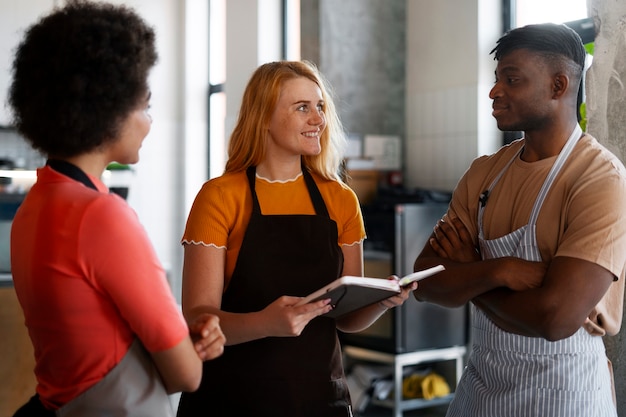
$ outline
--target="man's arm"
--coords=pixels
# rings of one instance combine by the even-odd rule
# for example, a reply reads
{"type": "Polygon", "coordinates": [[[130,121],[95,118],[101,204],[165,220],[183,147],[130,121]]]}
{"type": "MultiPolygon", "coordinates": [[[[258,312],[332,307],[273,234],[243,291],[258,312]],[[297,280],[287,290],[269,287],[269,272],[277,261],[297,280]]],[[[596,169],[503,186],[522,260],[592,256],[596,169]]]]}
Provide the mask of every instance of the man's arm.
{"type": "Polygon", "coordinates": [[[575,333],[582,325],[592,310],[598,303],[613,281],[613,276],[609,271],[598,265],[584,260],[568,257],[555,257],[550,264],[541,287],[517,292],[504,289],[499,289],[477,296],[473,301],[477,307],[484,311],[495,324],[507,331],[533,337],[540,337],[553,341],[568,337],[575,333]]]}
{"type": "Polygon", "coordinates": [[[464,304],[478,296],[496,288],[509,288],[515,290],[521,290],[540,285],[545,269],[542,263],[524,261],[518,258],[509,257],[480,261],[480,256],[467,230],[459,220],[455,218],[451,220],[438,222],[431,237],[414,263],[414,269],[419,270],[442,263],[447,269],[427,279],[422,280],[414,294],[419,301],[427,301],[449,307],[456,307],[464,304]]]}
{"type": "MultiPolygon", "coordinates": [[[[542,337],[548,340],[558,340],[569,336],[577,331],[611,284],[614,277],[609,271],[594,263],[571,257],[557,257],[549,264],[540,287],[530,288],[498,288],[475,296],[472,301],[492,319],[498,326],[507,331],[533,337],[542,337]]],[[[436,226],[433,239],[429,245],[434,253],[445,258],[451,258],[463,263],[470,263],[476,258],[469,255],[475,250],[466,227],[457,219],[436,226]]],[[[518,279],[525,273],[532,273],[532,268],[544,264],[519,260],[518,265],[510,271],[518,279]]],[[[534,273],[544,275],[538,267],[534,273]]]]}

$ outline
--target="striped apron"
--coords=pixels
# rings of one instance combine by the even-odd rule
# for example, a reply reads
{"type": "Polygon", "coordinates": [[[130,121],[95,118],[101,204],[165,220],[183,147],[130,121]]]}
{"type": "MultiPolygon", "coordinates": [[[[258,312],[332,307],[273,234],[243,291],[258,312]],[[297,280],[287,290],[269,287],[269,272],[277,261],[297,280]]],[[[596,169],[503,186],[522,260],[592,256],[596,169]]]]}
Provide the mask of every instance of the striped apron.
{"type": "MultiPolygon", "coordinates": [[[[447,417],[611,417],[617,416],[612,393],[612,384],[602,337],[592,336],[581,327],[575,334],[568,338],[553,342],[540,338],[522,336],[504,331],[495,325],[482,311],[471,304],[471,315],[473,343],[466,368],[459,382],[454,398],[448,410],[447,417]]],[[[531,261],[542,261],[536,241],[536,221],[542,205],[553,182],[581,135],[582,129],[577,125],[555,162],[542,186],[532,209],[528,224],[505,236],[491,240],[484,240],[483,221],[485,198],[481,201],[478,214],[479,242],[483,259],[514,256],[531,261]]],[[[490,185],[487,196],[519,153],[505,167],[490,185]]]]}

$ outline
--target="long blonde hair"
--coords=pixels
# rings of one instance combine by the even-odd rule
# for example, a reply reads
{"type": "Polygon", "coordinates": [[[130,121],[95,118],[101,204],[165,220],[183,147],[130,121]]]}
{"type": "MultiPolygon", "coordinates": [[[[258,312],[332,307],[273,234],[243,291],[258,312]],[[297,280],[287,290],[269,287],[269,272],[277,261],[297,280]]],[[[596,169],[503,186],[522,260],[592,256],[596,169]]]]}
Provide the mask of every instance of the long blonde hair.
{"type": "Polygon", "coordinates": [[[278,61],[264,64],[258,67],[252,75],[245,89],[236,126],[230,137],[228,153],[229,157],[225,169],[225,173],[242,171],[251,166],[256,166],[264,160],[266,152],[266,145],[268,138],[268,127],[279,98],[282,87],[286,81],[300,77],[304,77],[316,83],[321,90],[327,126],[320,137],[321,151],[319,155],[308,155],[303,157],[304,165],[311,171],[327,179],[339,180],[341,176],[341,164],[346,144],[345,134],[336,110],[329,85],[314,64],[307,61],[278,61]]]}

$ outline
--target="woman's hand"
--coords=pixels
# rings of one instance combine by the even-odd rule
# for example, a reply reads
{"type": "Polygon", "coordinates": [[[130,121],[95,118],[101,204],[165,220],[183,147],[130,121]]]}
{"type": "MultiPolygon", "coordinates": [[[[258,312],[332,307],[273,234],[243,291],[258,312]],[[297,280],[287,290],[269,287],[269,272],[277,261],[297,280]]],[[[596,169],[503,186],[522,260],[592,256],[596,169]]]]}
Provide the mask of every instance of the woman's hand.
{"type": "MultiPolygon", "coordinates": [[[[386,309],[397,307],[401,305],[408,299],[412,292],[416,290],[418,286],[418,282],[413,282],[405,287],[401,287],[401,293],[388,298],[379,302],[380,306],[386,309]]],[[[387,279],[399,280],[398,276],[392,275],[387,279]]]]}
{"type": "Polygon", "coordinates": [[[190,331],[194,346],[201,360],[208,360],[217,358],[223,353],[226,340],[225,336],[222,331],[219,324],[219,317],[213,314],[203,313],[198,316],[189,326],[190,331]]]}
{"type": "Polygon", "coordinates": [[[264,316],[263,320],[268,333],[267,336],[290,337],[299,336],[308,323],[314,318],[327,313],[333,309],[330,303],[331,299],[326,299],[310,303],[300,306],[295,306],[301,299],[301,297],[286,296],[282,296],[270,304],[261,312],[264,316]]]}

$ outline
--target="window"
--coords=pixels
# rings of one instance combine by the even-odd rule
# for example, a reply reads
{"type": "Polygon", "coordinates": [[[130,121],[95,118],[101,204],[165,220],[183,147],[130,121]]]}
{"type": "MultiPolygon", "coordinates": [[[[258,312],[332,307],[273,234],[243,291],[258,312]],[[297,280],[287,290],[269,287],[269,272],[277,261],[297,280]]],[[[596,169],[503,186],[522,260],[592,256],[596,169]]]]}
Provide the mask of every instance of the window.
{"type": "MultiPolygon", "coordinates": [[[[226,94],[224,86],[228,83],[226,64],[226,42],[227,32],[226,28],[227,0],[209,0],[209,81],[210,85],[208,113],[209,123],[209,149],[208,174],[210,179],[222,174],[226,163],[228,140],[226,128],[226,94]]],[[[282,32],[279,47],[282,51],[280,59],[300,59],[300,0],[282,0],[278,3],[277,16],[272,15],[281,25],[282,32]]],[[[250,3],[252,7],[260,8],[262,4],[265,12],[273,13],[274,9],[268,8],[268,2],[256,0],[250,3]]],[[[256,36],[250,38],[250,42],[259,42],[256,36]]]]}
{"type": "Polygon", "coordinates": [[[586,0],[509,0],[512,4],[514,27],[520,27],[528,24],[541,23],[563,23],[583,19],[588,16],[587,9],[586,0]]]}
{"type": "Polygon", "coordinates": [[[226,54],[225,50],[226,42],[226,16],[226,0],[210,0],[209,19],[209,81],[210,85],[209,98],[209,173],[209,179],[222,174],[225,165],[226,153],[225,120],[226,110],[226,98],[223,88],[226,78],[226,54]]]}

